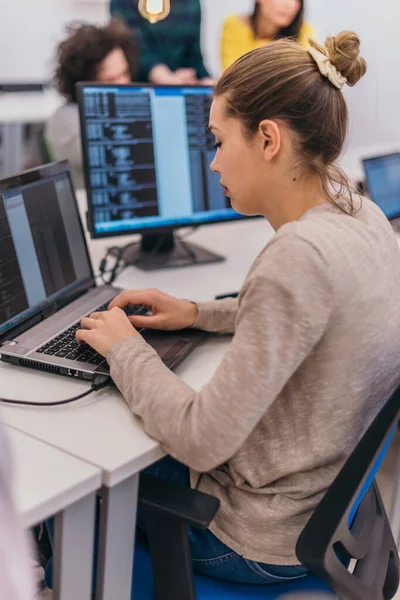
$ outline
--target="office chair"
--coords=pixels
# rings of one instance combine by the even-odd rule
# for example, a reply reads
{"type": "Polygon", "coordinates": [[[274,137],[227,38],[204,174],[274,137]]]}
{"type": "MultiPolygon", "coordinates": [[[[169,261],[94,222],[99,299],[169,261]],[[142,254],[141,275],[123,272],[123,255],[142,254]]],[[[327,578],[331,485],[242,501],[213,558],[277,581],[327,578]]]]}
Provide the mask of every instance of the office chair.
{"type": "Polygon", "coordinates": [[[135,554],[132,599],[150,600],[275,600],[290,593],[293,598],[300,592],[303,598],[318,592],[325,598],[345,600],[391,600],[399,587],[399,557],[384,507],[375,481],[375,477],[395,432],[400,410],[400,387],[387,401],[368,429],[328,490],[299,537],[296,552],[299,561],[310,569],[311,574],[296,582],[274,585],[242,585],[224,582],[193,573],[191,568],[188,526],[206,529],[218,509],[218,500],[208,495],[145,475],[141,476],[139,501],[145,513],[147,524],[149,553],[143,544],[138,544],[135,554]]]}

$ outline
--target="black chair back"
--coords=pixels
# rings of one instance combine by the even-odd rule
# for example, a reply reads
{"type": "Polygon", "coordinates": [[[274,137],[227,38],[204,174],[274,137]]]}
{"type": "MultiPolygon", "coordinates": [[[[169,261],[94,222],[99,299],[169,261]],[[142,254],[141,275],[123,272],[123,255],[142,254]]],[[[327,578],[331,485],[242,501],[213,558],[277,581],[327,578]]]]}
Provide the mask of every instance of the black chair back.
{"type": "Polygon", "coordinates": [[[396,430],[400,409],[400,387],[390,397],[372,423],[330,487],[304,529],[297,543],[296,552],[300,561],[307,566],[331,587],[341,600],[392,600],[399,586],[399,556],[389,523],[375,479],[376,473],[380,466],[396,430]]]}

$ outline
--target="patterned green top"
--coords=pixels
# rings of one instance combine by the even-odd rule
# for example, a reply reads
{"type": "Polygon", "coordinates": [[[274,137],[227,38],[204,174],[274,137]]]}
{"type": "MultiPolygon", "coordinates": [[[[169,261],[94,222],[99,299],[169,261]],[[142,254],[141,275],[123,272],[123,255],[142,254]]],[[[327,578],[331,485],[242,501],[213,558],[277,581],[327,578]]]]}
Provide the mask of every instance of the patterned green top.
{"type": "Polygon", "coordinates": [[[165,64],[173,71],[182,68],[195,68],[198,79],[210,76],[203,63],[200,42],[201,12],[200,0],[171,0],[171,13],[166,19],[155,24],[151,24],[141,16],[138,10],[138,0],[110,0],[110,9],[111,15],[122,19],[133,31],[139,42],[140,52],[140,57],[138,81],[147,81],[149,72],[156,64],[165,64]]]}

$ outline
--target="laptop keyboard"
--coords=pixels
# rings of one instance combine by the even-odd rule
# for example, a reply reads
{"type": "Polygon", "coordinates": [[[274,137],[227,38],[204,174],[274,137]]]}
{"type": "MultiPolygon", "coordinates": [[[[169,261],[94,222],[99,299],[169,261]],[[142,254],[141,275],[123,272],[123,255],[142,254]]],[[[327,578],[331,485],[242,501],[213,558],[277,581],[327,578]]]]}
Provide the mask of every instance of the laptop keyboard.
{"type": "MultiPolygon", "coordinates": [[[[78,345],[75,338],[76,332],[80,327],[80,321],[79,321],[39,348],[36,352],[76,361],[88,364],[99,365],[105,361],[105,358],[94,350],[86,343],[78,345]]],[[[141,305],[129,305],[124,310],[127,316],[136,315],[144,315],[149,313],[149,308],[141,305]]],[[[107,302],[91,312],[99,312],[107,310],[109,302],[107,302]]]]}

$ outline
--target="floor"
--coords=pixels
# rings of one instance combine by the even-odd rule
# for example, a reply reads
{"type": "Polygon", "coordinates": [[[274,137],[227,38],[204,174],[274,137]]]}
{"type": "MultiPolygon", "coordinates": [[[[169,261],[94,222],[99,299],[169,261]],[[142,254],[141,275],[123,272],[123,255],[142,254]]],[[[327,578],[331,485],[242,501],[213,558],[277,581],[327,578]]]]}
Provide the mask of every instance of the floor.
{"type": "MultiPolygon", "coordinates": [[[[392,494],[392,486],[393,478],[397,462],[397,458],[400,452],[400,434],[398,431],[390,447],[384,462],[378,474],[378,482],[380,489],[387,511],[390,511],[390,506],[392,494]]],[[[302,595],[297,594],[296,596],[291,595],[289,596],[281,597],[280,600],[324,600],[323,596],[318,595],[313,598],[312,599],[308,593],[306,598],[302,595]]],[[[37,600],[51,600],[52,598],[51,590],[45,590],[37,595],[37,600]]],[[[43,573],[38,567],[37,572],[37,578],[39,582],[42,579],[43,573]]],[[[400,588],[394,599],[395,600],[400,600],[400,588]]]]}

